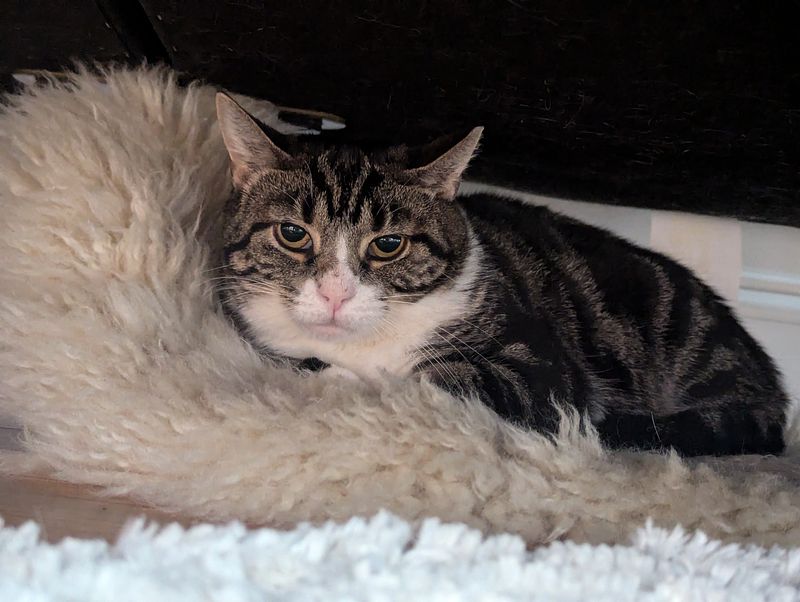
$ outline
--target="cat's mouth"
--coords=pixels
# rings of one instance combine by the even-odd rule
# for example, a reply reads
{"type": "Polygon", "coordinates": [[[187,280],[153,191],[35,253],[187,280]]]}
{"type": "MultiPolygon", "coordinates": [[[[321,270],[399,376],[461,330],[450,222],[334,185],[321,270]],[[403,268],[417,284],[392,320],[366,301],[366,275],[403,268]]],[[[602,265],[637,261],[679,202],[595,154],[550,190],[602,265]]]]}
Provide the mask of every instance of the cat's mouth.
{"type": "Polygon", "coordinates": [[[359,328],[347,323],[343,320],[333,318],[324,322],[301,321],[300,324],[308,333],[315,337],[322,339],[345,339],[358,335],[359,328]]]}
{"type": "Polygon", "coordinates": [[[348,334],[351,330],[332,320],[330,322],[319,324],[311,324],[305,325],[312,333],[330,338],[341,336],[348,334]]]}

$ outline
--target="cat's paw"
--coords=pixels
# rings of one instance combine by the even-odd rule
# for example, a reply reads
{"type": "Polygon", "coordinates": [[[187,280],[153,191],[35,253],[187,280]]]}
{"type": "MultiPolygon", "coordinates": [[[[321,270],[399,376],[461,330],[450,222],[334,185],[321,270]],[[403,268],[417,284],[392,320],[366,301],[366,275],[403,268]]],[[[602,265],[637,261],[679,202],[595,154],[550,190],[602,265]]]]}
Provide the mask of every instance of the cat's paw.
{"type": "Polygon", "coordinates": [[[321,371],[320,375],[330,378],[339,378],[358,381],[362,379],[353,372],[344,368],[337,366],[329,366],[321,371]]]}

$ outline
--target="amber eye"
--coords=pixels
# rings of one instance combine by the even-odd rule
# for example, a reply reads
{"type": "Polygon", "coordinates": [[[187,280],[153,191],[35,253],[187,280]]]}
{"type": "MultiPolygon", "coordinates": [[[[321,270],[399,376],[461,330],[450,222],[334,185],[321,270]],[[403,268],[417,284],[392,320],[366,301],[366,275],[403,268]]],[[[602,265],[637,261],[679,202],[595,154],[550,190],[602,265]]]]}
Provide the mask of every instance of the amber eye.
{"type": "Polygon", "coordinates": [[[368,248],[369,255],[373,258],[381,260],[386,260],[394,258],[398,256],[403,252],[407,245],[407,239],[400,235],[386,235],[375,239],[371,242],[368,248]]]}
{"type": "Polygon", "coordinates": [[[274,231],[277,241],[286,248],[293,251],[303,251],[311,248],[312,241],[308,232],[301,227],[291,223],[284,223],[276,225],[274,231]]]}

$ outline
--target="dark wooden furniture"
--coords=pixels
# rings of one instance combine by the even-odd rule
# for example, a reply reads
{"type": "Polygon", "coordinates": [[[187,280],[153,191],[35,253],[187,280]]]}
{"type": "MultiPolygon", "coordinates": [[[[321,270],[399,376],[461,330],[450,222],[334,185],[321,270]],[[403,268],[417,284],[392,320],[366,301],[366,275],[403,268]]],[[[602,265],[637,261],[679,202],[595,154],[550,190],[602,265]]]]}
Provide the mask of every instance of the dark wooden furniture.
{"type": "Polygon", "coordinates": [[[311,0],[301,3],[248,0],[102,0],[80,3],[17,2],[0,23],[0,73],[23,67],[60,67],[72,56],[84,59],[165,62],[191,76],[286,104],[323,108],[348,118],[348,138],[386,138],[422,141],[440,133],[479,124],[487,126],[483,152],[471,173],[472,177],[547,194],[600,202],[689,211],[800,226],[800,49],[795,32],[797,20],[792,3],[716,0],[661,3],[600,3],[581,0],[534,2],[527,0],[451,0],[410,2],[311,0]]]}

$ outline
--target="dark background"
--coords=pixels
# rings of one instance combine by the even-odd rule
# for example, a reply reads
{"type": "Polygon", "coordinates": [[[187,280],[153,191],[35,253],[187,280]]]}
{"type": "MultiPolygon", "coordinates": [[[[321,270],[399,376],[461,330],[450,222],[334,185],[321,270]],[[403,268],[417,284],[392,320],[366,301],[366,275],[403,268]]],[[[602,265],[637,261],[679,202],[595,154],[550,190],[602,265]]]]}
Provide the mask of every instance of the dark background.
{"type": "Polygon", "coordinates": [[[421,142],[439,134],[480,124],[487,126],[483,151],[470,173],[473,178],[558,196],[609,203],[683,210],[800,226],[800,46],[794,2],[674,1],[670,3],[502,0],[465,0],[388,2],[211,0],[109,0],[61,2],[13,2],[0,21],[0,76],[21,68],[61,68],[73,59],[164,62],[191,76],[287,105],[329,110],[348,119],[347,137],[421,142]]]}

